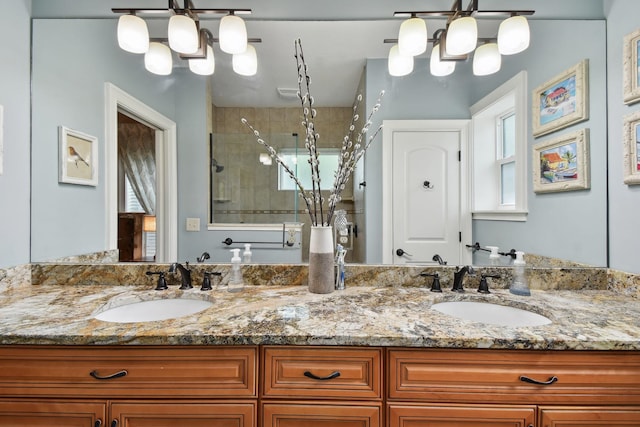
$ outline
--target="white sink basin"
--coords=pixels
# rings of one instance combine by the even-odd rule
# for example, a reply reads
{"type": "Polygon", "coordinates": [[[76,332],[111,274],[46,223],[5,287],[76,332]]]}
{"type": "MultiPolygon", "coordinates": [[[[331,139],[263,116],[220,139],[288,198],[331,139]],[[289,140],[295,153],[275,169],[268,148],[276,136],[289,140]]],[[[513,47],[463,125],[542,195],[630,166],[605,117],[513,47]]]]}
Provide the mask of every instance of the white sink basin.
{"type": "Polygon", "coordinates": [[[435,303],[431,308],[442,313],[461,319],[476,322],[495,325],[519,327],[526,326],[540,326],[552,323],[550,319],[537,313],[513,307],[483,302],[461,301],[435,303]]]}
{"type": "Polygon", "coordinates": [[[95,316],[96,319],[109,322],[124,323],[144,322],[171,319],[197,313],[210,307],[214,304],[208,301],[193,299],[173,298],[171,299],[161,299],[138,302],[118,306],[107,310],[100,313],[95,316]]]}

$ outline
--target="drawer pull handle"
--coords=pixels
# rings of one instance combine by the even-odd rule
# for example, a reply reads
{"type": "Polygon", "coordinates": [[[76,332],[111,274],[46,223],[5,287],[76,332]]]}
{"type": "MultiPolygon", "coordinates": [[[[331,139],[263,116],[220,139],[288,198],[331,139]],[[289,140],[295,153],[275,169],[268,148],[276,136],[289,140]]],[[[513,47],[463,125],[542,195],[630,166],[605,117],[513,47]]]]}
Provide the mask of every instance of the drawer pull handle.
{"type": "Polygon", "coordinates": [[[111,427],[117,427],[118,425],[118,420],[116,419],[114,419],[111,424],[111,427]]]}
{"type": "Polygon", "coordinates": [[[305,371],[304,374],[306,377],[317,380],[330,380],[336,378],[340,376],[340,372],[336,371],[325,377],[319,377],[308,371],[305,371]]]}
{"type": "Polygon", "coordinates": [[[99,375],[97,371],[96,372],[95,370],[90,372],[90,375],[94,378],[100,380],[108,380],[123,377],[127,375],[129,373],[125,370],[122,370],[110,375],[104,376],[99,375]]]}
{"type": "Polygon", "coordinates": [[[526,376],[520,376],[520,380],[524,382],[525,382],[538,385],[550,385],[558,381],[558,378],[555,376],[550,377],[547,381],[541,381],[530,378],[526,376]]]}
{"type": "Polygon", "coordinates": [[[102,421],[99,419],[95,421],[94,426],[95,427],[101,427],[102,425],[102,421]]]}

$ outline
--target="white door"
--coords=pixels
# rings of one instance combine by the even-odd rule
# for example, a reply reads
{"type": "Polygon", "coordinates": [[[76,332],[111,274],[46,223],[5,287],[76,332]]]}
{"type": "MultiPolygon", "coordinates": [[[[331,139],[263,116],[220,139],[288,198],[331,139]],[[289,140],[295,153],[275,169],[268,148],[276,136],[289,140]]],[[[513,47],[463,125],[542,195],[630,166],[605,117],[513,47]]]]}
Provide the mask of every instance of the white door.
{"type": "Polygon", "coordinates": [[[470,217],[463,202],[465,176],[462,172],[461,152],[466,145],[466,132],[468,121],[393,121],[385,124],[384,146],[387,150],[385,172],[388,192],[383,192],[383,206],[387,207],[390,235],[389,244],[385,246],[387,261],[393,264],[415,263],[424,264],[434,264],[436,255],[450,265],[458,265],[466,262],[464,243],[470,240],[470,224],[465,223],[470,217]]]}

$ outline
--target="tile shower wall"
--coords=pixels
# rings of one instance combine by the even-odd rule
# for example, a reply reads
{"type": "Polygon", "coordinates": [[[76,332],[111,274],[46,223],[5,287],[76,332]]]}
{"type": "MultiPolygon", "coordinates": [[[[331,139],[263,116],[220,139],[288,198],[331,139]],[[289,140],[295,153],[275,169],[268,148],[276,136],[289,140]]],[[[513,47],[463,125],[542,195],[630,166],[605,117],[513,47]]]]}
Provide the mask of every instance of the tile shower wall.
{"type": "MultiPolygon", "coordinates": [[[[214,223],[257,223],[261,224],[303,221],[302,253],[304,262],[308,253],[309,217],[304,211],[305,205],[295,191],[278,191],[278,169],[276,161],[271,165],[263,165],[259,160],[260,154],[266,152],[263,146],[257,143],[252,133],[240,120],[244,117],[270,145],[277,149],[294,148],[296,144],[304,150],[304,128],[301,124],[303,119],[301,108],[239,108],[214,106],[212,110],[213,131],[214,135],[213,158],[224,167],[219,173],[212,172],[213,199],[212,207],[214,223]]],[[[320,136],[319,145],[323,148],[339,148],[352,118],[352,109],[339,107],[319,107],[314,122],[316,129],[320,136]]],[[[348,219],[353,220],[354,211],[352,186],[350,182],[342,193],[343,201],[337,208],[346,210],[348,219]]],[[[347,261],[358,262],[357,255],[351,252],[347,261]]]]}

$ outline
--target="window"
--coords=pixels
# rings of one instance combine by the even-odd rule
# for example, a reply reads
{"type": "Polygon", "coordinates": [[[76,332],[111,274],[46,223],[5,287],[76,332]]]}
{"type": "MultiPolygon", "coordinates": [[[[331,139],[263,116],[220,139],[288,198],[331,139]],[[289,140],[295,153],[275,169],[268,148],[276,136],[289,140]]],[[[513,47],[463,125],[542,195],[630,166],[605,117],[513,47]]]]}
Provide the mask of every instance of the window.
{"type": "MultiPolygon", "coordinates": [[[[307,190],[312,189],[311,170],[308,162],[309,158],[308,152],[303,150],[289,149],[283,149],[278,154],[288,167],[295,172],[303,187],[307,190]]],[[[334,175],[338,167],[340,153],[340,149],[324,149],[319,153],[321,188],[323,190],[330,190],[334,182],[334,175]]],[[[295,183],[290,177],[283,167],[279,165],[278,170],[278,190],[296,190],[298,189],[295,183]]]]}
{"type": "Polygon", "coordinates": [[[527,127],[526,116],[526,72],[521,72],[513,78],[471,107],[472,119],[472,142],[471,159],[472,169],[473,219],[525,221],[527,212],[526,196],[527,186],[527,167],[526,160],[527,144],[526,131],[527,127]]]}
{"type": "MultiPolygon", "coordinates": [[[[131,184],[125,173],[125,212],[145,212],[140,203],[134,192],[131,184]]],[[[145,257],[151,259],[155,257],[156,249],[156,231],[151,232],[143,232],[143,251],[145,257]]]]}

